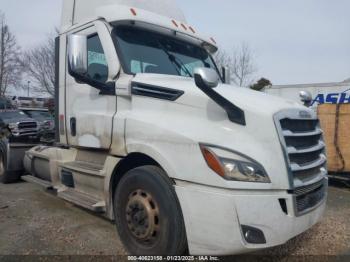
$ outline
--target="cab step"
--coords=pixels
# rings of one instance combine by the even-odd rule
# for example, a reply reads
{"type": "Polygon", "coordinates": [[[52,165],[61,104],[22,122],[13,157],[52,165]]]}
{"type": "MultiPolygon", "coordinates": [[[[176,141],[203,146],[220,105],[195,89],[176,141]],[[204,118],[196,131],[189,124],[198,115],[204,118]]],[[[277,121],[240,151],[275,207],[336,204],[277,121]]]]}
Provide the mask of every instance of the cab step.
{"type": "Polygon", "coordinates": [[[68,162],[61,164],[61,167],[64,169],[77,172],[80,173],[88,174],[89,175],[103,177],[105,174],[103,169],[103,165],[95,164],[96,163],[91,163],[80,161],[74,161],[72,162],[68,162]]]}
{"type": "Polygon", "coordinates": [[[27,176],[22,176],[21,179],[27,182],[39,185],[40,186],[41,186],[47,190],[53,189],[53,187],[51,183],[47,181],[41,179],[30,175],[25,175],[27,176]]]}
{"type": "Polygon", "coordinates": [[[73,189],[69,188],[65,190],[57,193],[58,197],[63,199],[67,201],[97,213],[104,213],[106,210],[106,205],[104,201],[101,201],[92,197],[92,196],[79,192],[73,189]]]}

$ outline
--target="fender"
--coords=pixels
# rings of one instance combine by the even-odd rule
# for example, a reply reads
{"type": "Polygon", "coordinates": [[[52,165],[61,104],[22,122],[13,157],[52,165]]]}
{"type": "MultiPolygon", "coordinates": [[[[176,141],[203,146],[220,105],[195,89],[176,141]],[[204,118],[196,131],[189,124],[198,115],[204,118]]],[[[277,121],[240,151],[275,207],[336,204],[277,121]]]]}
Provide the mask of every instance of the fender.
{"type": "Polygon", "coordinates": [[[146,155],[150,157],[155,160],[168,175],[171,178],[176,178],[176,173],[174,169],[175,168],[172,168],[170,164],[162,155],[156,148],[151,145],[140,144],[136,143],[131,143],[133,144],[127,144],[127,150],[129,154],[134,153],[141,153],[146,155]]]}

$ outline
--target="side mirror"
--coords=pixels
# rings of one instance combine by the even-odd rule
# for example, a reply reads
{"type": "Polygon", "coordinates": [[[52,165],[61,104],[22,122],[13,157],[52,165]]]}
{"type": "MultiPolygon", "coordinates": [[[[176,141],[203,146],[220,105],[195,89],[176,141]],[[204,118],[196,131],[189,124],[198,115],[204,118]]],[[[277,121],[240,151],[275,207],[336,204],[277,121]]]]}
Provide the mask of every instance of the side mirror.
{"type": "Polygon", "coordinates": [[[196,85],[200,88],[214,88],[218,86],[219,81],[219,77],[216,71],[212,69],[208,68],[200,67],[201,68],[196,68],[194,71],[194,76],[196,85]]]}
{"type": "Polygon", "coordinates": [[[222,67],[222,77],[225,84],[230,84],[231,75],[230,68],[226,66],[224,67],[222,67]]]}
{"type": "Polygon", "coordinates": [[[88,70],[88,64],[87,43],[87,38],[86,36],[73,34],[68,37],[68,56],[69,70],[72,75],[83,75],[87,74],[88,70]]]}
{"type": "Polygon", "coordinates": [[[304,103],[305,106],[309,107],[311,105],[312,99],[312,94],[308,91],[300,91],[299,96],[300,96],[300,100],[304,103]]]}
{"type": "Polygon", "coordinates": [[[98,64],[91,64],[89,69],[88,66],[87,37],[82,35],[81,35],[73,34],[68,37],[68,45],[67,49],[68,55],[68,70],[70,75],[75,78],[76,82],[87,84],[101,91],[100,94],[103,95],[115,95],[115,82],[110,82],[104,83],[108,78],[108,69],[102,65],[98,64]],[[88,72],[90,69],[93,76],[88,76],[88,72]]]}

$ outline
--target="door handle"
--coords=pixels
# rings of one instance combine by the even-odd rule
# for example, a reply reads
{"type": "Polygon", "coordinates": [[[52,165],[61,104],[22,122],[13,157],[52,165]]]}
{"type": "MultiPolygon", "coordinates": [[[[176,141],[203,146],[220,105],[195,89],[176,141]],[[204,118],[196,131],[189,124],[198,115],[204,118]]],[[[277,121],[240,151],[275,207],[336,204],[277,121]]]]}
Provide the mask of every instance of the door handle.
{"type": "Polygon", "coordinates": [[[76,135],[76,119],[75,117],[71,117],[70,120],[70,124],[71,134],[74,138],[76,135]]]}

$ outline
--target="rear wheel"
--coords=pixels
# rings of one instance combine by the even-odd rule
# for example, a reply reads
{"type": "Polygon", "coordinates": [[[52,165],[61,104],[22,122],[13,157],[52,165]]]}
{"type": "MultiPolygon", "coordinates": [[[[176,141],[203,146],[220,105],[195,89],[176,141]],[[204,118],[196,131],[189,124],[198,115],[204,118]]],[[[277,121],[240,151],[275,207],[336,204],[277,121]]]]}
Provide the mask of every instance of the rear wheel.
{"type": "Polygon", "coordinates": [[[0,151],[0,182],[5,183],[4,179],[5,171],[5,167],[3,155],[0,151]]]}
{"type": "Polygon", "coordinates": [[[130,254],[135,255],[180,255],[185,253],[187,249],[186,233],[181,210],[175,191],[170,179],[166,175],[160,168],[153,166],[144,166],[129,171],[121,180],[118,185],[114,198],[114,213],[116,217],[116,224],[121,239],[130,254]]]}
{"type": "Polygon", "coordinates": [[[8,158],[7,156],[9,152],[8,151],[8,145],[6,141],[2,140],[0,140],[0,183],[8,184],[11,183],[17,182],[19,179],[21,174],[17,170],[16,172],[14,171],[10,172],[7,168],[8,164],[8,158]]]}
{"type": "Polygon", "coordinates": [[[9,178],[10,178],[7,171],[7,144],[5,140],[0,140],[0,182],[5,184],[11,182],[9,178]]]}

